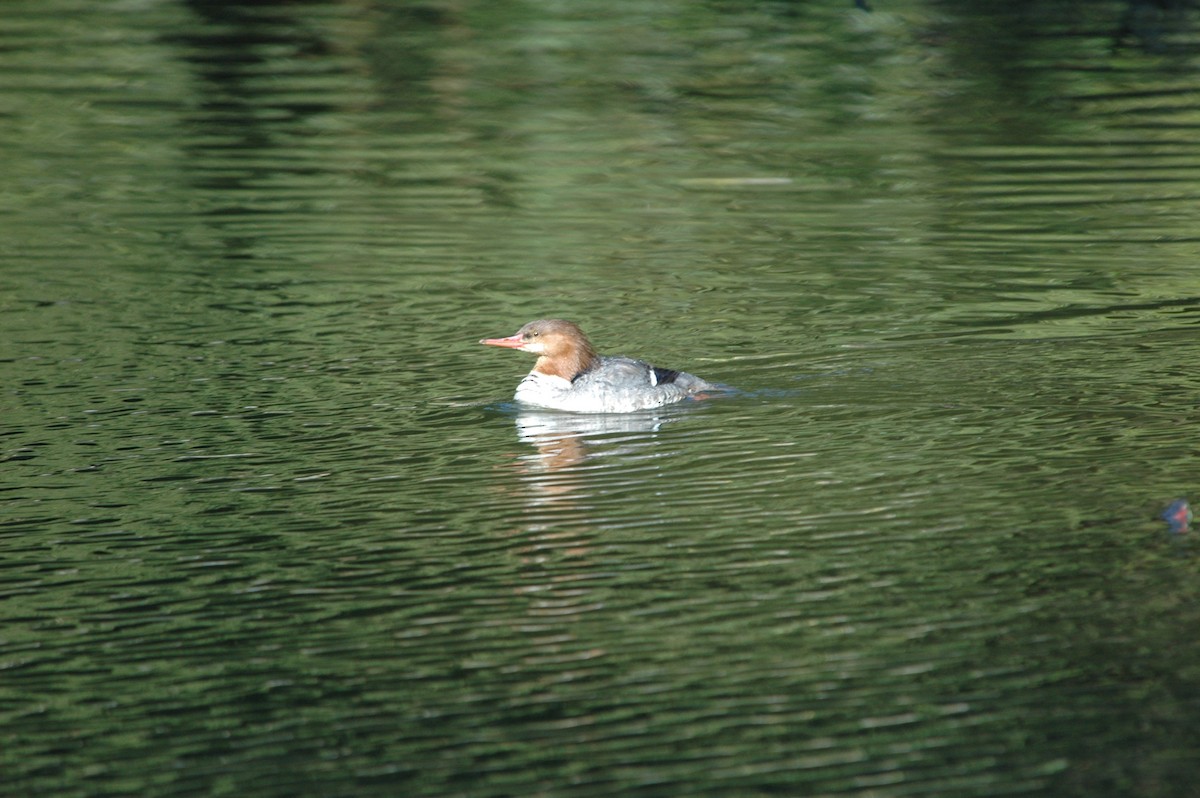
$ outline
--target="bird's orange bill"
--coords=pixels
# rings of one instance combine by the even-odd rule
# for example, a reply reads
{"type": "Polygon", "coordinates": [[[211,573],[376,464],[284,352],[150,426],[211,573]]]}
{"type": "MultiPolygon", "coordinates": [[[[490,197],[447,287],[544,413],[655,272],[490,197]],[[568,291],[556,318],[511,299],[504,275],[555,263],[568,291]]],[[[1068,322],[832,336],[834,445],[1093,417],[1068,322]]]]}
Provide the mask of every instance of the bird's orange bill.
{"type": "Polygon", "coordinates": [[[481,344],[500,347],[511,348],[520,348],[525,342],[521,334],[519,333],[504,338],[484,339],[480,340],[481,344]]]}

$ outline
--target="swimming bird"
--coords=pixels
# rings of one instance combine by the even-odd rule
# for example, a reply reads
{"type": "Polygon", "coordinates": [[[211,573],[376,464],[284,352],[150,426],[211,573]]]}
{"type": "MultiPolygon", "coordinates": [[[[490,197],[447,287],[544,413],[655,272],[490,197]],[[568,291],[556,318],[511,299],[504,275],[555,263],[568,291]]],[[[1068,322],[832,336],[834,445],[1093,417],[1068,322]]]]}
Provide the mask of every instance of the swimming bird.
{"type": "Polygon", "coordinates": [[[543,319],[527,323],[511,336],[481,340],[480,344],[514,349],[535,354],[538,358],[529,374],[519,383],[514,398],[521,403],[550,409],[596,413],[621,413],[656,407],[689,399],[703,399],[705,392],[722,390],[717,386],[689,373],[658,367],[641,360],[620,356],[599,356],[578,324],[562,319],[543,319]]]}

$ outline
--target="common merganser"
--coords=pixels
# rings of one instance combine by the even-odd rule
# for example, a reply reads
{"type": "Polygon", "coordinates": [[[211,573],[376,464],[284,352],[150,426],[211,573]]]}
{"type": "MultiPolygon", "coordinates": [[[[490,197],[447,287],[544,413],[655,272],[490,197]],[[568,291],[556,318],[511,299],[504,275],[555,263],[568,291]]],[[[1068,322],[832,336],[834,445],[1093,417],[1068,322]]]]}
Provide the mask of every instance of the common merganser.
{"type": "Polygon", "coordinates": [[[640,360],[619,356],[599,356],[577,324],[560,319],[530,321],[509,337],[480,340],[481,344],[514,349],[537,354],[538,358],[532,370],[519,384],[514,397],[516,401],[545,408],[581,412],[628,412],[657,407],[691,398],[701,398],[703,392],[721,390],[716,386],[689,373],[657,367],[640,360]]]}

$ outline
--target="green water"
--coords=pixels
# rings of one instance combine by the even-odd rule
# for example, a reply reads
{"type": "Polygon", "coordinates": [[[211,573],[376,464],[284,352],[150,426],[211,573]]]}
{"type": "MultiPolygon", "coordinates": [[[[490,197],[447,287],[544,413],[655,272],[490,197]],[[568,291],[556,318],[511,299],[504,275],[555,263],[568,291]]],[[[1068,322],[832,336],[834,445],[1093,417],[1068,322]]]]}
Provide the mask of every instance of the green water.
{"type": "Polygon", "coordinates": [[[1171,536],[1157,513],[1196,490],[1200,117],[1195,11],[1138,12],[1121,35],[1125,3],[875,3],[871,13],[847,3],[104,3],[8,0],[0,33],[0,795],[382,795],[1190,796],[1195,792],[1200,683],[1195,532],[1171,536]],[[529,359],[476,344],[547,315],[577,319],[603,352],[636,355],[734,387],[730,398],[634,416],[586,417],[523,411],[510,401],[529,359]]]}

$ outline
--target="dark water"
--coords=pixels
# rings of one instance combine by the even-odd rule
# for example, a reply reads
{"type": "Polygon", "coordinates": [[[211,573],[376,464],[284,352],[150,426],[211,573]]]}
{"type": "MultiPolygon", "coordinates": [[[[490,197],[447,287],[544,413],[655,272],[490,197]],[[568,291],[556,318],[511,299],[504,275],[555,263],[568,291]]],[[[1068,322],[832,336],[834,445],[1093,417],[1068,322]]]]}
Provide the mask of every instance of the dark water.
{"type": "Polygon", "coordinates": [[[869,14],[848,3],[218,3],[7,1],[0,37],[0,793],[15,795],[517,795],[1192,796],[1200,773],[1200,568],[1192,532],[1171,536],[1158,511],[1196,488],[1200,298],[1200,77],[1196,11],[1126,3],[876,3],[869,14]],[[731,399],[631,416],[595,417],[522,412],[509,399],[529,360],[474,343],[545,315],[578,319],[605,352],[634,354],[737,387],[731,399]]]}

